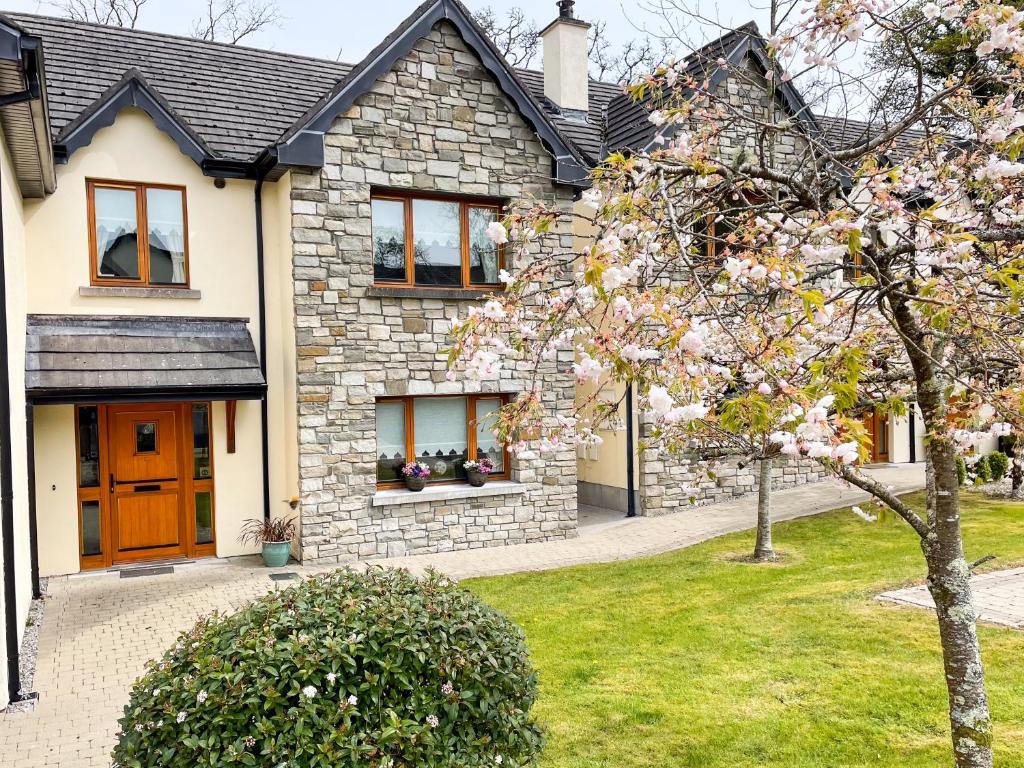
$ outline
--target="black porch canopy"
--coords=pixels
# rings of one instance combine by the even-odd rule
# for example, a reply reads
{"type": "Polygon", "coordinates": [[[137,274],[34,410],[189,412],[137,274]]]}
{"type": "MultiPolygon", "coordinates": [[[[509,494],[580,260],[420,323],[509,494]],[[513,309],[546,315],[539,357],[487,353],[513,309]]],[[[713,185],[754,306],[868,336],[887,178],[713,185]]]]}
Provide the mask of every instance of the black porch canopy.
{"type": "Polygon", "coordinates": [[[261,399],[265,396],[266,384],[245,318],[214,318],[68,315],[29,315],[27,319],[26,359],[26,398],[35,404],[136,402],[261,399]]]}

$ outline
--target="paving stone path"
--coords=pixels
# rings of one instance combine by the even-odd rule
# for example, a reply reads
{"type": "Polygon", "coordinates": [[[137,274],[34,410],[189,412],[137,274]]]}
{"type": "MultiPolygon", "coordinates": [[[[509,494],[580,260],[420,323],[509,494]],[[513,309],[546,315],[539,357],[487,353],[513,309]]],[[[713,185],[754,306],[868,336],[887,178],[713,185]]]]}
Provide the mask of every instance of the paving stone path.
{"type": "MultiPolygon", "coordinates": [[[[987,573],[972,577],[971,582],[976,610],[981,621],[1017,629],[1024,629],[1024,567],[987,573]]],[[[921,585],[913,587],[881,593],[880,599],[923,608],[934,609],[934,604],[926,586],[921,585]]]]}
{"type": "MultiPolygon", "coordinates": [[[[176,568],[173,574],[124,579],[114,572],[50,579],[39,640],[34,689],[41,696],[34,711],[0,713],[0,766],[82,768],[106,768],[128,690],[148,659],[159,656],[179,632],[213,610],[231,611],[271,589],[289,585],[272,580],[254,557],[225,561],[206,561],[176,568]]],[[[663,517],[625,519],[592,513],[577,539],[411,557],[378,562],[419,571],[431,566],[458,578],[537,570],[642,557],[688,546],[728,533],[753,527],[757,499],[746,497],[663,517]]],[[[828,482],[775,492],[773,500],[777,520],[791,519],[861,502],[867,494],[828,482]]],[[[903,493],[924,486],[921,466],[889,466],[872,470],[880,481],[903,493]]],[[[286,570],[304,574],[324,570],[290,565],[286,570]]]]}

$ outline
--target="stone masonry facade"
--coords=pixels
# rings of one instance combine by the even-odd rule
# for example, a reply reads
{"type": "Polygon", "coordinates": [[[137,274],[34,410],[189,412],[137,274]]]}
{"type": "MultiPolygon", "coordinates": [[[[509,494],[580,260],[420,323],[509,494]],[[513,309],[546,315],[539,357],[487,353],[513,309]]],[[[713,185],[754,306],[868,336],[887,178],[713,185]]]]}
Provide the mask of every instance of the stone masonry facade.
{"type": "MultiPolygon", "coordinates": [[[[566,538],[576,534],[576,457],[570,448],[533,458],[512,458],[510,493],[377,506],[375,399],[390,396],[519,392],[538,383],[526,364],[511,365],[496,381],[446,380],[449,323],[479,297],[426,298],[415,289],[374,288],[371,234],[371,191],[382,189],[466,195],[509,200],[540,199],[570,210],[573,191],[551,183],[551,156],[452,26],[442,21],[337,120],[325,138],[327,161],[322,170],[292,174],[292,227],[298,370],[300,487],[302,495],[302,561],[327,563],[566,538]]],[[[537,373],[544,400],[551,413],[571,414],[574,394],[570,351],[537,373]]],[[[573,245],[569,217],[557,230],[560,249],[573,245]]]]}
{"type": "MultiPolygon", "coordinates": [[[[758,492],[759,468],[758,462],[749,462],[741,466],[737,459],[728,459],[713,463],[713,478],[708,475],[709,462],[696,457],[686,458],[670,457],[657,448],[648,448],[641,455],[638,491],[641,514],[655,516],[680,512],[693,504],[702,505],[726,501],[736,497],[758,492]]],[[[828,472],[814,460],[778,458],[774,460],[772,489],[779,490],[826,479],[828,472]]]]}

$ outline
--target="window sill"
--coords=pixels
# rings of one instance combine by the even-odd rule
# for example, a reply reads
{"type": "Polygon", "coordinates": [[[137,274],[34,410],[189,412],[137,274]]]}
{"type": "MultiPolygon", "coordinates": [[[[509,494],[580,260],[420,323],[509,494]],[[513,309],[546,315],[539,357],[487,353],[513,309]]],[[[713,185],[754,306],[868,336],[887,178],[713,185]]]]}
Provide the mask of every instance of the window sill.
{"type": "Polygon", "coordinates": [[[502,288],[498,287],[494,288],[481,287],[471,288],[432,288],[412,286],[385,286],[375,285],[367,289],[367,295],[371,297],[383,297],[441,299],[465,301],[476,301],[487,295],[502,292],[502,288]]]}
{"type": "Polygon", "coordinates": [[[415,492],[404,489],[392,489],[378,490],[372,498],[372,507],[391,506],[436,501],[446,501],[525,493],[527,486],[513,481],[499,480],[487,483],[480,487],[474,487],[467,484],[457,484],[429,486],[422,491],[415,492]]]}
{"type": "Polygon", "coordinates": [[[201,291],[193,289],[120,286],[80,286],[79,295],[83,297],[113,297],[136,298],[183,299],[197,300],[202,298],[201,291]]]}

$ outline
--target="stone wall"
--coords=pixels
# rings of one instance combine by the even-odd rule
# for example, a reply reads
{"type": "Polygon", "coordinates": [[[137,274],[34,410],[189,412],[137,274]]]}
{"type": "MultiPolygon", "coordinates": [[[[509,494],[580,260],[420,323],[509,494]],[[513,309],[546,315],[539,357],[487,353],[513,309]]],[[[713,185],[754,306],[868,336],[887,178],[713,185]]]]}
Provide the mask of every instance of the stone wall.
{"type": "MultiPolygon", "coordinates": [[[[655,516],[682,511],[694,503],[698,505],[710,504],[757,492],[759,481],[759,467],[757,462],[751,462],[741,467],[735,458],[715,462],[714,479],[707,477],[708,462],[695,457],[685,458],[673,457],[656,448],[648,448],[642,452],[638,491],[641,514],[655,516]]],[[[819,463],[807,459],[793,460],[778,457],[773,468],[773,490],[788,488],[825,479],[828,473],[819,463]]]]}
{"type": "MultiPolygon", "coordinates": [[[[372,188],[387,188],[520,199],[533,197],[571,207],[572,191],[550,183],[551,157],[452,26],[442,22],[336,122],[326,137],[326,167],[311,173],[293,173],[292,199],[298,374],[300,478],[302,497],[302,557],[305,562],[325,563],[559,538],[576,535],[575,452],[564,449],[536,459],[512,460],[509,494],[373,507],[376,490],[375,397],[403,395],[462,394],[476,391],[514,393],[533,385],[533,372],[524,366],[502,372],[500,380],[474,384],[461,379],[447,382],[445,351],[451,319],[467,308],[469,299],[425,298],[414,290],[373,288],[370,204],[372,188]]],[[[538,372],[544,398],[554,412],[572,413],[574,380],[551,365],[538,372]]],[[[559,229],[561,249],[573,246],[569,219],[559,229]]],[[[572,361],[570,351],[557,364],[563,372],[572,361]]]]}

